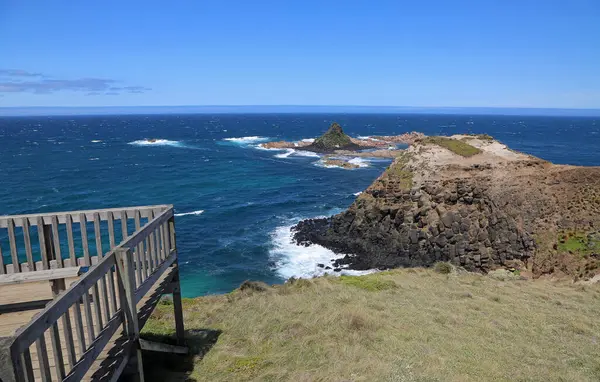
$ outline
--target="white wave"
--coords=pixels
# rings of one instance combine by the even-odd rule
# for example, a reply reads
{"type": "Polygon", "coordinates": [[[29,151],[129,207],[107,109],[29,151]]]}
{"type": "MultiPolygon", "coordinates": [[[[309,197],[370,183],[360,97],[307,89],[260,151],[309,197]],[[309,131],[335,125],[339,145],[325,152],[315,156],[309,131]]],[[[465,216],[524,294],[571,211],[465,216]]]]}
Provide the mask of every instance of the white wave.
{"type": "Polygon", "coordinates": [[[182,213],[177,213],[173,215],[177,217],[192,215],[200,215],[205,212],[203,211],[205,210],[199,210],[190,212],[182,213]]]}
{"type": "Polygon", "coordinates": [[[164,146],[179,147],[183,147],[183,145],[178,141],[169,140],[165,139],[145,139],[141,140],[138,140],[130,142],[127,144],[138,146],[164,146]]]}
{"type": "Polygon", "coordinates": [[[296,156],[311,157],[317,158],[320,158],[320,155],[314,152],[302,150],[295,150],[297,151],[293,154],[296,156]]]}
{"type": "Polygon", "coordinates": [[[313,138],[305,138],[307,139],[303,139],[300,141],[308,143],[312,143],[316,140],[313,138]]]}
{"type": "Polygon", "coordinates": [[[358,157],[356,157],[350,160],[347,162],[358,166],[362,168],[365,167],[369,167],[369,163],[365,159],[358,157]]]}
{"type": "Polygon", "coordinates": [[[97,158],[89,158],[90,161],[96,161],[100,159],[96,157],[97,158]]]}
{"type": "Polygon", "coordinates": [[[271,234],[271,238],[273,247],[270,251],[270,257],[275,263],[276,273],[283,278],[288,279],[291,277],[302,278],[311,278],[317,276],[321,276],[327,273],[337,275],[361,275],[375,272],[376,270],[358,271],[343,269],[339,272],[334,272],[331,260],[344,257],[344,255],[337,255],[332,251],[316,244],[306,247],[295,244],[292,239],[291,225],[284,225],[276,228],[271,234]],[[325,267],[329,266],[333,269],[327,269],[317,266],[322,263],[325,267]]]}
{"type": "Polygon", "coordinates": [[[288,158],[288,157],[296,152],[294,149],[286,149],[286,152],[274,155],[275,158],[288,158]]]}
{"type": "Polygon", "coordinates": [[[362,192],[362,191],[360,191],[353,194],[354,196],[358,196],[363,193],[362,192]]]}
{"type": "Polygon", "coordinates": [[[270,139],[266,137],[254,136],[248,136],[246,137],[240,137],[224,138],[223,140],[239,144],[249,144],[268,141],[270,139]]]}
{"type": "Polygon", "coordinates": [[[101,140],[91,140],[91,143],[100,143],[103,141],[101,140]]]}

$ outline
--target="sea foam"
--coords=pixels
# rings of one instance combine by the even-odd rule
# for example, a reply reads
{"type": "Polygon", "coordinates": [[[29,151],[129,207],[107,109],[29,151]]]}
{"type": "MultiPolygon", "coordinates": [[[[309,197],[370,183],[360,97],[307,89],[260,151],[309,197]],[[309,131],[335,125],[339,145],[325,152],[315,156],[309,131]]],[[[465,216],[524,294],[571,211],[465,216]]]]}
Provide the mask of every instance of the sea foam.
{"type": "Polygon", "coordinates": [[[224,138],[223,140],[243,145],[262,142],[268,141],[269,139],[268,137],[254,136],[249,136],[245,137],[240,137],[224,138]]]}
{"type": "Polygon", "coordinates": [[[287,158],[291,155],[297,152],[293,149],[285,149],[287,150],[283,153],[277,154],[273,156],[276,158],[287,158]]]}
{"type": "Polygon", "coordinates": [[[365,167],[369,167],[369,165],[368,161],[364,159],[359,157],[356,157],[350,160],[347,162],[358,166],[362,168],[365,167]]]}
{"type": "Polygon", "coordinates": [[[375,270],[358,271],[343,269],[339,272],[335,272],[331,269],[327,270],[318,266],[317,264],[322,264],[333,268],[331,260],[344,257],[344,255],[339,255],[326,248],[316,244],[306,247],[295,244],[292,239],[292,233],[289,229],[294,225],[285,225],[276,228],[271,234],[271,239],[273,247],[270,251],[270,258],[275,262],[275,271],[281,278],[288,279],[291,277],[302,278],[311,278],[317,276],[321,276],[327,273],[337,275],[361,275],[375,272],[375,270]]]}
{"type": "Polygon", "coordinates": [[[141,140],[138,140],[130,142],[127,144],[138,146],[164,146],[179,147],[183,147],[182,143],[180,141],[176,141],[164,139],[145,139],[141,140]]]}
{"type": "Polygon", "coordinates": [[[205,212],[203,211],[205,210],[199,210],[195,211],[182,213],[178,213],[174,214],[174,216],[179,217],[183,216],[196,215],[200,215],[205,212]]]}

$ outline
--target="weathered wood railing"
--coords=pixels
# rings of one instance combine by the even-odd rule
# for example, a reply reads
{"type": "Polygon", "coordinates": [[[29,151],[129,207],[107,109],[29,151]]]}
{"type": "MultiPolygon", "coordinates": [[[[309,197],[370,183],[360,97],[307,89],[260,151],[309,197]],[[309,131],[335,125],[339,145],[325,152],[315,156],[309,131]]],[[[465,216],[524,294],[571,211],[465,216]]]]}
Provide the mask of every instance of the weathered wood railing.
{"type": "Polygon", "coordinates": [[[81,265],[91,265],[96,263],[108,250],[127,237],[128,233],[138,228],[169,207],[165,205],[136,207],[117,209],[92,210],[57,213],[5,216],[0,216],[0,275],[81,265]]]}
{"type": "MultiPolygon", "coordinates": [[[[77,214],[80,223],[91,217],[95,222],[103,219],[108,220],[110,249],[88,272],[51,302],[31,321],[18,331],[10,347],[10,356],[15,379],[19,381],[44,380],[79,381],[88,371],[119,327],[123,325],[125,336],[129,342],[129,350],[123,352],[122,359],[114,371],[118,376],[130,359],[141,356],[133,347],[139,337],[140,328],[136,305],[152,287],[166,270],[174,264],[177,258],[175,243],[174,218],[172,206],[157,206],[122,210],[86,211],[77,214]],[[125,221],[131,217],[136,230],[131,236],[127,234],[127,222],[122,225],[122,242],[115,247],[112,219],[115,215],[125,221]],[[144,216],[148,222],[142,225],[144,216]]],[[[65,222],[69,233],[69,225],[74,220],[71,214],[42,216],[38,222],[38,226],[49,223],[53,228],[61,222],[65,222]]],[[[173,299],[176,306],[176,327],[178,338],[183,339],[183,327],[180,296],[178,290],[173,299]]],[[[90,259],[83,243],[83,254],[86,264],[90,259]]],[[[0,226],[14,224],[4,218],[0,222],[0,226]]],[[[96,245],[100,242],[97,224],[96,229],[96,245]]],[[[23,224],[30,220],[29,216],[21,217],[23,224]]],[[[69,234],[69,247],[72,247],[72,234],[69,234]]],[[[139,372],[143,374],[140,357],[139,372]]],[[[99,246],[97,254],[103,253],[99,246]]],[[[47,264],[42,260],[43,267],[47,264]]]]}

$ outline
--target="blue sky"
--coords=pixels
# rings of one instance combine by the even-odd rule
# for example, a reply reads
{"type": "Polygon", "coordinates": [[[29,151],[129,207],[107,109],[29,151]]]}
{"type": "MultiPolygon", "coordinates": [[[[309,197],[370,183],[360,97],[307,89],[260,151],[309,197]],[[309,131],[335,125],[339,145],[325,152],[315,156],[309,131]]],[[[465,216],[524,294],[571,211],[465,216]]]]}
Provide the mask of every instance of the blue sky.
{"type": "Polygon", "coordinates": [[[309,1],[111,1],[68,1],[0,0],[0,107],[57,106],[262,105],[332,105],[464,107],[600,108],[600,0],[533,0],[309,1]]]}

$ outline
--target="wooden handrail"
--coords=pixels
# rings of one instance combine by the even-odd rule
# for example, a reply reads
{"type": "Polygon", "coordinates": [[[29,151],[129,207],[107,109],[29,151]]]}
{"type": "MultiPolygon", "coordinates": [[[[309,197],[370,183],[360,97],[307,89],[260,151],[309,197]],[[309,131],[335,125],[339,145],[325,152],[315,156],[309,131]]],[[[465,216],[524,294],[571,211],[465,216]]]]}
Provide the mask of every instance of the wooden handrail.
{"type": "Polygon", "coordinates": [[[108,213],[112,213],[114,218],[122,219],[122,213],[125,212],[128,219],[133,218],[136,210],[142,211],[142,217],[148,217],[151,210],[163,210],[173,207],[170,205],[154,205],[152,206],[147,206],[120,208],[101,209],[93,210],[86,210],[67,212],[33,214],[19,215],[8,215],[0,216],[0,228],[7,228],[10,220],[14,221],[15,227],[22,227],[24,218],[28,221],[31,226],[38,225],[38,218],[43,218],[43,224],[52,224],[52,217],[57,215],[59,224],[65,224],[67,215],[71,215],[74,223],[80,223],[80,214],[83,214],[89,222],[94,219],[94,214],[99,213],[101,220],[105,221],[108,217],[108,213]]]}
{"type": "MultiPolygon", "coordinates": [[[[121,324],[126,323],[126,333],[130,340],[137,341],[139,337],[139,329],[136,305],[165,271],[176,262],[176,253],[174,240],[174,215],[172,206],[154,206],[130,209],[120,209],[104,210],[109,226],[114,216],[136,219],[136,231],[128,237],[127,226],[122,224],[124,240],[112,249],[95,265],[90,268],[88,272],[51,302],[26,325],[17,332],[10,348],[11,359],[17,380],[25,380],[32,372],[30,348],[35,342],[38,355],[44,366],[40,371],[46,375],[50,375],[50,369],[45,348],[45,335],[50,335],[55,357],[56,371],[62,380],[80,380],[90,367],[121,324]],[[60,352],[62,347],[57,322],[62,320],[68,344],[70,369],[66,369],[60,352]],[[107,298],[106,281],[112,283],[115,270],[119,298],[117,307],[115,290],[111,291],[113,305],[110,313],[107,298]],[[75,359],[74,350],[74,333],[78,337],[81,351],[79,359],[75,359]],[[87,343],[82,322],[81,304],[85,311],[88,332],[87,343]],[[72,332],[69,315],[70,310],[75,313],[76,332],[72,332]],[[148,208],[147,213],[148,222],[140,227],[139,218],[144,216],[143,208],[148,208]],[[91,300],[92,296],[96,315],[93,322],[91,316],[91,300]],[[106,321],[102,320],[102,308],[106,317],[106,321]],[[99,293],[99,285],[103,293],[99,293]]],[[[65,220],[69,225],[71,219],[76,217],[85,223],[89,210],[64,214],[65,220]]],[[[95,222],[102,217],[103,211],[91,211],[91,219],[95,222]]],[[[56,214],[50,214],[50,225],[57,220],[56,214]]],[[[36,219],[44,220],[45,216],[36,215],[36,219]]],[[[69,247],[73,238],[69,234],[69,247]]]]}
{"type": "Polygon", "coordinates": [[[123,240],[128,238],[128,230],[134,221],[136,231],[142,218],[150,222],[154,217],[172,209],[172,205],[149,206],[105,209],[9,216],[0,216],[0,229],[5,230],[6,236],[0,244],[0,275],[5,274],[38,271],[66,267],[89,266],[99,261],[104,253],[102,249],[102,242],[108,237],[109,249],[117,246],[117,240],[116,235],[122,236],[123,240]],[[93,224],[92,239],[95,234],[95,244],[96,256],[92,256],[90,246],[94,242],[88,241],[89,230],[88,223],[93,224]],[[120,221],[121,232],[115,232],[115,220],[120,221]],[[3,246],[8,250],[4,252],[9,259],[5,262],[2,256],[3,246]],[[67,244],[68,253],[64,253],[66,248],[60,246],[64,240],[67,244]],[[34,227],[38,230],[34,233],[30,232],[34,227]]]}

